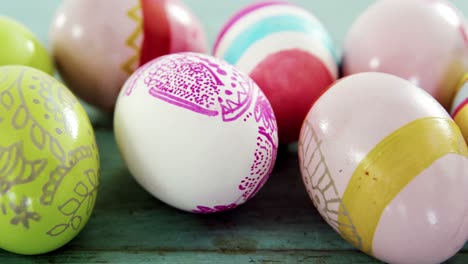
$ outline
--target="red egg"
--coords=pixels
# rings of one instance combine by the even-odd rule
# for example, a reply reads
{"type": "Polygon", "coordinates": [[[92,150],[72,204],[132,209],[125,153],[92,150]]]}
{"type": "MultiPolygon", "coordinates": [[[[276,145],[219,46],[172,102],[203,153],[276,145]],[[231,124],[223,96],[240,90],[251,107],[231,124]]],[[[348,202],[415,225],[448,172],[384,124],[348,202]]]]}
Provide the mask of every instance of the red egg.
{"type": "Polygon", "coordinates": [[[319,58],[307,52],[298,49],[279,51],[269,56],[259,63],[255,69],[250,73],[250,77],[256,82],[259,87],[264,87],[265,92],[271,102],[275,107],[279,127],[282,127],[281,142],[288,143],[297,140],[298,134],[297,135],[298,125],[296,124],[301,124],[312,103],[319,98],[324,91],[335,79],[319,58]]]}

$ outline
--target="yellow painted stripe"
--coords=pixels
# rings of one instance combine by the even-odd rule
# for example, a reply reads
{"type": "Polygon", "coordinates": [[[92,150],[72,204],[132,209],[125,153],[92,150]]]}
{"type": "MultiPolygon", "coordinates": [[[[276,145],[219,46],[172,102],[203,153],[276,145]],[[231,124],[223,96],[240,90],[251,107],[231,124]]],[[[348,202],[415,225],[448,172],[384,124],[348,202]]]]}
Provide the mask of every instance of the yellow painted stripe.
{"type": "Polygon", "coordinates": [[[455,122],[459,127],[463,135],[466,142],[468,142],[468,104],[467,104],[461,108],[455,116],[454,118],[455,122]]]}
{"type": "Polygon", "coordinates": [[[468,80],[468,73],[465,73],[462,78],[458,83],[455,90],[455,94],[458,93],[458,92],[464,85],[468,80]]]}
{"type": "MultiPolygon", "coordinates": [[[[338,222],[343,223],[349,222],[346,213],[348,214],[361,240],[361,245],[354,243],[354,245],[371,256],[374,233],[384,209],[405,186],[434,162],[448,153],[456,153],[467,156],[468,152],[466,144],[459,129],[452,119],[440,118],[423,118],[414,121],[393,132],[372,149],[357,167],[342,198],[343,206],[339,210],[338,222]]],[[[350,228],[340,227],[340,233],[352,244],[352,239],[355,235],[350,228]]]]}

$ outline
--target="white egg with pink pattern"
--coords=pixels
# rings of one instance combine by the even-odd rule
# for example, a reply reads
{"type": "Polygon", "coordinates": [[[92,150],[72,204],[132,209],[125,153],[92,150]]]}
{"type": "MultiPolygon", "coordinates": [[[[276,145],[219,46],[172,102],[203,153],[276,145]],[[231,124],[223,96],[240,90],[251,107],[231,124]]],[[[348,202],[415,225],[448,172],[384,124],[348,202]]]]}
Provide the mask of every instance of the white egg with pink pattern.
{"type": "Polygon", "coordinates": [[[222,60],[201,53],[184,52],[163,56],[153,60],[142,66],[127,80],[118,97],[114,117],[114,127],[117,144],[129,171],[140,185],[158,199],[175,208],[196,213],[212,213],[232,209],[248,201],[262,188],[272,171],[276,160],[278,140],[276,119],[269,102],[257,85],[246,75],[222,60]]]}

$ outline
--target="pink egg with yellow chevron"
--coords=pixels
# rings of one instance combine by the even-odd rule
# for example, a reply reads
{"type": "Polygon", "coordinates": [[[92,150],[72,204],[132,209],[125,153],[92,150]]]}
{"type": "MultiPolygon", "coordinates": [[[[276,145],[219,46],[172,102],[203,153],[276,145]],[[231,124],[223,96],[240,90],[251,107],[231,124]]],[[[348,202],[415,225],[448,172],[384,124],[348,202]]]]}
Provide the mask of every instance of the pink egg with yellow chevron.
{"type": "Polygon", "coordinates": [[[460,84],[455,97],[452,104],[451,110],[451,114],[453,118],[461,130],[462,134],[464,135],[465,141],[468,141],[468,74],[465,74],[460,84]]]}
{"type": "Polygon", "coordinates": [[[207,43],[205,34],[201,24],[193,12],[180,0],[65,0],[58,9],[51,25],[50,36],[53,57],[57,65],[60,75],[69,88],[84,101],[105,111],[112,111],[119,91],[127,78],[140,66],[154,58],[167,54],[186,51],[201,52],[207,52],[207,43]]]}
{"type": "Polygon", "coordinates": [[[425,91],[406,80],[386,73],[368,72],[348,76],[335,83],[312,107],[303,123],[299,141],[298,152],[303,182],[315,206],[326,222],[346,240],[360,250],[382,261],[389,263],[441,263],[456,254],[464,245],[468,237],[468,155],[467,145],[459,129],[442,105],[425,91]]]}

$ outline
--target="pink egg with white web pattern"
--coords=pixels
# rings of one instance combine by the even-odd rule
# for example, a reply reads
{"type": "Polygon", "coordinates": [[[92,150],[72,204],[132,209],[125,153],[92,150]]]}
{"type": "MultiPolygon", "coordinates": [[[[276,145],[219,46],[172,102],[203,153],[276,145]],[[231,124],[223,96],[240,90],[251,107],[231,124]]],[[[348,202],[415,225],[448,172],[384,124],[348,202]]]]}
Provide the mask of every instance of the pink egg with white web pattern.
{"type": "Polygon", "coordinates": [[[269,101],[255,83],[246,75],[224,61],[199,53],[186,52],[163,56],[149,62],[141,67],[127,80],[118,97],[114,117],[114,127],[117,144],[129,171],[140,185],[158,199],[176,208],[197,213],[211,213],[232,209],[252,198],[263,186],[271,173],[275,164],[278,140],[276,120],[269,101]]]}

